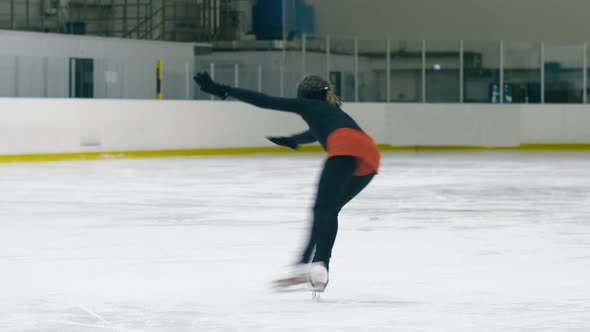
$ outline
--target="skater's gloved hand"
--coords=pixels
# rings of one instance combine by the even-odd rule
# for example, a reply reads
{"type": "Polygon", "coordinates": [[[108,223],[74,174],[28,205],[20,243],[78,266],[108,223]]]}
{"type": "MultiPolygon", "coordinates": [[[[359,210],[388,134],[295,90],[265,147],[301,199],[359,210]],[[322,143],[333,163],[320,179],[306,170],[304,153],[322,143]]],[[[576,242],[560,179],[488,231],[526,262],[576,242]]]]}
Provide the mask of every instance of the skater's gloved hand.
{"type": "Polygon", "coordinates": [[[267,137],[267,139],[277,145],[282,146],[288,147],[294,150],[298,149],[298,144],[297,144],[289,137],[267,137]]]}
{"type": "Polygon", "coordinates": [[[200,86],[201,91],[214,95],[224,100],[226,99],[229,93],[230,87],[225,85],[219,84],[213,81],[210,76],[207,72],[199,72],[194,78],[195,82],[200,86]]]}

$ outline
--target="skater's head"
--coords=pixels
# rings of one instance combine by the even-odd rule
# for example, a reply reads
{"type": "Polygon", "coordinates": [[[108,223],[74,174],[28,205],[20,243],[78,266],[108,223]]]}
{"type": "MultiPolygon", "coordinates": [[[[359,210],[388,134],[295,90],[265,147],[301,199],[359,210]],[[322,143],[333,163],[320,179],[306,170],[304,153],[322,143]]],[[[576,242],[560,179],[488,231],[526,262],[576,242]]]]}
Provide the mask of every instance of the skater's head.
{"type": "Polygon", "coordinates": [[[297,93],[298,97],[303,98],[323,100],[335,107],[340,107],[342,103],[338,96],[334,93],[331,86],[329,82],[322,78],[315,75],[311,75],[306,77],[298,84],[297,93]]]}

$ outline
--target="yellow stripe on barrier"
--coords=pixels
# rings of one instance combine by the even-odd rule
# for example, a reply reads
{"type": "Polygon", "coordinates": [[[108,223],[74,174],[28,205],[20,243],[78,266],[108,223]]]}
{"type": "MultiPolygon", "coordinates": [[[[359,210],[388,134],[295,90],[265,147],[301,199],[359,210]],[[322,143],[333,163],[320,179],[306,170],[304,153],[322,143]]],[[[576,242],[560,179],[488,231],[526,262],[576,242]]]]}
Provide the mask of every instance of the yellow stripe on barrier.
{"type": "Polygon", "coordinates": [[[586,143],[572,144],[564,144],[542,143],[536,143],[532,144],[522,144],[520,147],[521,150],[536,151],[590,151],[590,144],[586,143]]]}
{"type": "Polygon", "coordinates": [[[590,151],[590,144],[563,144],[543,143],[541,144],[533,143],[523,144],[519,146],[493,147],[471,146],[401,146],[403,147],[386,145],[384,146],[379,148],[384,151],[461,151],[542,151],[548,152],[555,151],[590,151]]]}
{"type": "MultiPolygon", "coordinates": [[[[85,160],[127,159],[138,158],[154,158],[177,157],[200,156],[244,155],[261,154],[280,154],[293,153],[294,151],[286,148],[276,147],[249,147],[245,148],[222,148],[200,149],[166,150],[138,151],[89,152],[48,154],[30,154],[8,155],[0,155],[0,163],[29,162],[43,162],[85,160]]],[[[403,152],[438,151],[547,151],[590,151],[590,144],[524,144],[518,147],[488,147],[466,146],[394,146],[386,144],[377,145],[382,152],[394,151],[403,152]]],[[[304,146],[296,151],[300,153],[315,153],[323,151],[319,144],[315,146],[304,146]]]]}
{"type": "MultiPolygon", "coordinates": [[[[23,162],[45,162],[58,161],[114,159],[151,158],[179,157],[190,156],[241,155],[276,153],[291,153],[293,150],[277,147],[254,147],[250,148],[226,148],[204,149],[163,150],[133,151],[92,152],[70,153],[44,154],[0,155],[0,163],[23,162]]],[[[318,152],[322,151],[321,146],[310,146],[308,147],[303,147],[297,151],[306,152],[318,152]]]]}

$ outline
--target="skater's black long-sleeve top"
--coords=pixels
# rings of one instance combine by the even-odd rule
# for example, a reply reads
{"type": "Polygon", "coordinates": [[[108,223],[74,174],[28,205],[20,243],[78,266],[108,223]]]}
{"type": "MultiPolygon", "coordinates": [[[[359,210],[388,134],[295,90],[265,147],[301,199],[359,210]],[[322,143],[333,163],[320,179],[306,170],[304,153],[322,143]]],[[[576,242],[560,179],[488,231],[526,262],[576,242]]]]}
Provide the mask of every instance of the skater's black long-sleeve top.
{"type": "Polygon", "coordinates": [[[300,115],[309,127],[308,131],[290,137],[298,144],[304,144],[318,141],[327,152],[328,150],[326,143],[328,136],[336,130],[343,128],[348,128],[362,131],[358,124],[347,114],[339,108],[329,105],[326,101],[306,98],[283,98],[270,96],[249,90],[237,88],[230,88],[227,95],[242,101],[263,108],[289,112],[300,115]]]}

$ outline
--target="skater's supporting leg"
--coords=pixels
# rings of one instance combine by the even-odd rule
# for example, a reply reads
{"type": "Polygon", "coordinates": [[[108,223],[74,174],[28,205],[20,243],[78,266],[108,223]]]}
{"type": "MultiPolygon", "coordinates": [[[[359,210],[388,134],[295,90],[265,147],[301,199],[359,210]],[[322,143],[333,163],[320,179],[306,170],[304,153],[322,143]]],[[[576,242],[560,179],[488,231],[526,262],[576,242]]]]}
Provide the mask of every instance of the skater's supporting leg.
{"type": "Polygon", "coordinates": [[[316,242],[316,251],[314,256],[312,262],[323,262],[328,270],[329,266],[329,262],[332,254],[332,249],[334,245],[338,230],[338,213],[336,212],[332,219],[323,229],[323,231],[319,237],[316,242]]]}
{"type": "Polygon", "coordinates": [[[351,181],[349,187],[345,196],[341,203],[340,209],[342,208],[355,197],[370,183],[373,178],[375,174],[371,174],[364,176],[354,176],[351,181]]]}
{"type": "Polygon", "coordinates": [[[302,259],[301,257],[300,263],[309,263],[315,251],[316,241],[317,236],[319,232],[319,227],[321,227],[321,223],[317,222],[315,222],[315,217],[311,225],[308,239],[307,244],[303,252],[302,259]]]}
{"type": "Polygon", "coordinates": [[[319,181],[316,201],[313,210],[313,223],[308,243],[304,251],[301,262],[305,263],[309,262],[314,248],[316,249],[315,257],[325,256],[324,252],[318,253],[318,242],[326,242],[326,238],[337,231],[337,217],[340,207],[342,201],[346,195],[349,184],[353,178],[356,167],[356,158],[349,156],[338,156],[327,159],[322,174],[319,181]]]}
{"type": "Polygon", "coordinates": [[[317,239],[316,253],[313,260],[315,262],[324,262],[327,268],[329,266],[329,262],[337,234],[338,228],[338,215],[340,211],[344,206],[364,189],[373,178],[374,174],[360,177],[355,175],[349,182],[345,194],[337,203],[338,208],[333,216],[333,221],[328,224],[324,229],[325,232],[321,238],[317,239]]]}

